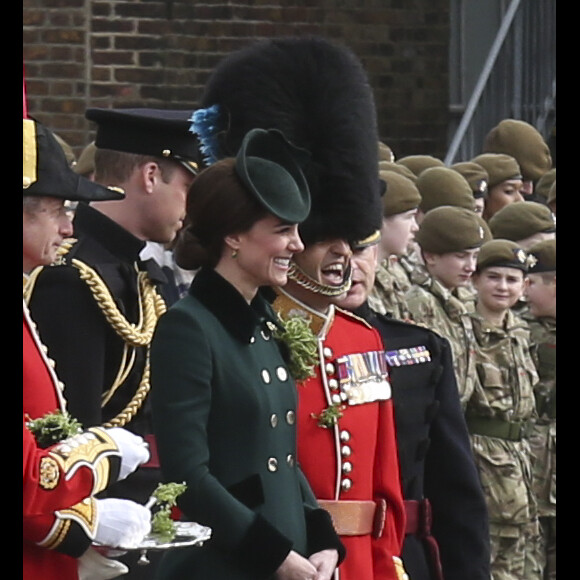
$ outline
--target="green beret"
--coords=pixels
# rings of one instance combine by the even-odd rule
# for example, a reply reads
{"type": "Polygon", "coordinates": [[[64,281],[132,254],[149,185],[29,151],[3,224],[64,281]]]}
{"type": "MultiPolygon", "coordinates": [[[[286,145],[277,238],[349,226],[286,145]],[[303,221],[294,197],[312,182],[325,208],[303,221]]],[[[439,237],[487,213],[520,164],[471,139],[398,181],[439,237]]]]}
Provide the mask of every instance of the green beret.
{"type": "Polygon", "coordinates": [[[84,175],[92,174],[95,170],[95,163],[94,163],[96,148],[94,141],[88,144],[81,153],[76,164],[73,169],[77,174],[84,175]]]}
{"type": "Polygon", "coordinates": [[[427,155],[409,155],[397,160],[396,163],[403,165],[412,171],[417,177],[425,169],[433,167],[444,167],[445,165],[443,161],[433,156],[427,155]]]}
{"type": "Polygon", "coordinates": [[[556,203],[556,181],[554,181],[548,193],[547,202],[550,205],[556,203]]]}
{"type": "Polygon", "coordinates": [[[416,184],[422,199],[419,207],[424,214],[438,206],[447,205],[462,207],[471,210],[475,209],[475,203],[471,188],[469,184],[464,177],[454,170],[446,167],[434,167],[424,170],[419,176],[416,184]]]}
{"type": "Polygon", "coordinates": [[[502,153],[510,155],[516,159],[526,180],[536,181],[553,166],[549,148],[541,134],[531,125],[527,122],[513,119],[504,119],[488,133],[484,140],[483,153],[502,153]]]}
{"type": "Polygon", "coordinates": [[[477,258],[477,265],[476,270],[480,271],[488,267],[510,267],[519,269],[524,272],[528,272],[528,255],[525,250],[513,241],[504,239],[494,239],[483,244],[477,258]]]}
{"type": "Polygon", "coordinates": [[[450,206],[441,206],[432,210],[425,215],[417,232],[415,238],[422,250],[438,254],[463,251],[468,249],[477,248],[491,238],[488,226],[474,211],[460,207],[450,206]]]}
{"type": "Polygon", "coordinates": [[[386,184],[386,191],[382,198],[383,206],[383,216],[388,217],[418,208],[421,201],[421,196],[417,187],[413,181],[393,171],[380,171],[379,176],[386,184]]]}
{"type": "Polygon", "coordinates": [[[507,180],[518,180],[522,179],[522,173],[518,164],[515,158],[506,154],[488,153],[484,153],[473,158],[472,161],[482,166],[487,171],[489,178],[488,187],[489,189],[507,180]]]}
{"type": "Polygon", "coordinates": [[[409,169],[405,166],[395,162],[391,162],[380,160],[379,163],[379,171],[390,171],[395,172],[409,179],[415,183],[417,180],[417,176],[409,169]]]}
{"type": "Polygon", "coordinates": [[[391,148],[383,142],[379,141],[378,144],[378,157],[379,161],[384,160],[390,162],[394,162],[395,158],[394,154],[391,148]]]}
{"type": "Polygon", "coordinates": [[[522,240],[532,235],[542,232],[550,233],[556,231],[556,222],[553,214],[549,207],[541,203],[530,201],[523,201],[509,204],[501,209],[492,216],[489,221],[489,226],[494,238],[500,238],[515,241],[522,240]]]}
{"type": "Polygon", "coordinates": [[[553,168],[542,176],[535,185],[534,192],[541,196],[545,199],[547,199],[551,186],[555,182],[556,178],[556,168],[553,168]]]}
{"type": "Polygon", "coordinates": [[[53,132],[53,136],[61,147],[65,155],[66,160],[70,167],[74,167],[76,163],[76,157],[70,145],[61,137],[57,134],[53,132]]]}
{"type": "Polygon", "coordinates": [[[529,250],[531,261],[529,269],[529,273],[538,273],[552,271],[556,271],[556,242],[555,238],[550,240],[544,240],[533,245],[529,250]]]}
{"type": "Polygon", "coordinates": [[[461,174],[468,182],[472,190],[474,198],[483,198],[487,192],[489,177],[488,172],[480,165],[471,161],[464,162],[460,162],[452,165],[449,167],[461,174]]]}

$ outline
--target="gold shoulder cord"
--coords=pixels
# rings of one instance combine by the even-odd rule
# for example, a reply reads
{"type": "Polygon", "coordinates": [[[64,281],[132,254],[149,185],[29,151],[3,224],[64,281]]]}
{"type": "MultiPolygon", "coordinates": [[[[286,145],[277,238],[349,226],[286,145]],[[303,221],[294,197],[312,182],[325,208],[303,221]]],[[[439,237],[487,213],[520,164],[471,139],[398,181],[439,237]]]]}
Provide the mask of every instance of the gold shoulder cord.
{"type": "MultiPolygon", "coordinates": [[[[145,272],[137,272],[139,300],[139,322],[135,324],[129,322],[118,309],[109,290],[104,282],[94,269],[78,259],[73,259],[71,264],[79,270],[80,278],[86,282],[109,324],[124,341],[123,357],[116,377],[110,389],[103,393],[102,406],[103,408],[128,376],[135,361],[136,347],[147,347],[145,367],[138,389],[129,404],[114,418],[103,424],[103,427],[114,427],[127,425],[141,407],[150,389],[149,347],[158,318],[166,311],[166,305],[145,272]]],[[[24,297],[28,304],[38,273],[43,269],[40,267],[32,273],[24,290],[24,297]]],[[[76,240],[72,239],[64,243],[59,253],[59,258],[62,262],[64,256],[70,249],[76,240]]]]}
{"type": "Polygon", "coordinates": [[[142,377],[138,389],[130,402],[115,418],[103,424],[104,427],[114,427],[126,425],[134,416],[142,405],[150,389],[149,347],[158,318],[166,311],[166,305],[145,272],[137,272],[140,314],[138,324],[130,323],[121,313],[115,303],[106,285],[100,277],[90,266],[74,258],[71,263],[79,270],[81,278],[87,283],[106,319],[116,332],[124,340],[124,349],[123,358],[117,376],[110,389],[103,394],[102,407],[109,401],[128,375],[135,361],[135,347],[147,347],[146,362],[142,377]]]}

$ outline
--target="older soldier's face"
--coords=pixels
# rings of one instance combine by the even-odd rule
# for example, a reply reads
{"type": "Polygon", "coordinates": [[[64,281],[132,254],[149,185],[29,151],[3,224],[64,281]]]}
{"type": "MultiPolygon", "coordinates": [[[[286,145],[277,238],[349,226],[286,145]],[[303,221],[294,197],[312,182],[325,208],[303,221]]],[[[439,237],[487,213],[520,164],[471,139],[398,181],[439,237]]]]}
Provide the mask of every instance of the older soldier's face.
{"type": "Polygon", "coordinates": [[[374,284],[377,265],[378,245],[376,244],[362,249],[355,249],[351,258],[352,274],[352,284],[347,293],[340,296],[335,302],[339,306],[348,310],[356,309],[365,302],[374,284]]]}
{"type": "Polygon", "coordinates": [[[63,200],[49,197],[37,197],[39,198],[25,200],[23,215],[23,272],[28,273],[38,266],[51,264],[56,259],[58,250],[65,238],[73,236],[73,229],[71,219],[63,200]]]}

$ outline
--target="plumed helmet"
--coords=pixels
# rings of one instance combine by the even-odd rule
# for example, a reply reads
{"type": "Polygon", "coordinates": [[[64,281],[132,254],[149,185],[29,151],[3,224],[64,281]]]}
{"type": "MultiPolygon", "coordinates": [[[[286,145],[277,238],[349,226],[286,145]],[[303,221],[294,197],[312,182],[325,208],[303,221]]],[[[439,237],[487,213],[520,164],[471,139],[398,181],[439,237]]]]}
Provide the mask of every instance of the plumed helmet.
{"type": "Polygon", "coordinates": [[[293,144],[310,152],[312,158],[303,168],[311,194],[312,204],[310,215],[300,226],[301,237],[308,244],[323,239],[340,238],[355,240],[363,239],[381,226],[381,186],[378,176],[378,136],[374,99],[365,71],[356,56],[347,48],[320,38],[288,37],[257,42],[225,57],[210,76],[201,101],[201,108],[193,114],[193,129],[197,134],[208,163],[227,156],[235,156],[246,133],[253,128],[278,129],[293,144]]]}

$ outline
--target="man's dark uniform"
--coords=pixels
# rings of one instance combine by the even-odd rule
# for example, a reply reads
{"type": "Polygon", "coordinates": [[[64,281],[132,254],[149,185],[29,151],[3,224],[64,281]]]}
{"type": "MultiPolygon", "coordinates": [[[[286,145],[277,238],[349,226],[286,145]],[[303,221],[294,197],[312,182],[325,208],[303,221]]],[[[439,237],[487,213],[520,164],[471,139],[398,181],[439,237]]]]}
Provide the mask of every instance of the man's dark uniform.
{"type": "Polygon", "coordinates": [[[402,558],[409,577],[413,580],[490,580],[490,563],[488,520],[487,510],[470,447],[468,433],[459,400],[449,343],[431,330],[375,313],[366,304],[354,311],[380,331],[385,347],[393,394],[402,486],[407,509],[407,533],[403,547],[402,558]],[[441,568],[436,565],[438,549],[441,568]]]}
{"type": "MultiPolygon", "coordinates": [[[[97,425],[122,426],[142,436],[150,443],[151,459],[125,480],[108,488],[108,496],[131,499],[144,505],[161,480],[149,404],[149,344],[158,319],[168,306],[161,295],[168,279],[154,260],[141,261],[139,255],[146,244],[99,211],[81,202],[76,209],[74,221],[74,237],[64,251],[59,264],[43,268],[36,277],[29,304],[42,340],[47,347],[64,387],[68,411],[86,428],[97,425]]],[[[186,112],[139,110],[111,111],[101,113],[111,116],[111,124],[118,123],[118,128],[106,126],[102,135],[97,132],[96,147],[112,148],[108,141],[119,139],[119,151],[162,157],[155,149],[161,143],[174,146],[173,150],[191,154],[180,161],[185,165],[198,154],[192,135],[187,136],[186,112]],[[168,129],[167,124],[178,123],[186,128],[178,137],[168,129]],[[143,135],[131,126],[120,141],[124,123],[138,122],[143,135]],[[159,138],[165,126],[166,134],[159,138]]],[[[142,570],[134,565],[139,554],[133,553],[122,559],[131,567],[130,578],[151,578],[153,565],[142,570]]]]}

